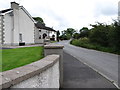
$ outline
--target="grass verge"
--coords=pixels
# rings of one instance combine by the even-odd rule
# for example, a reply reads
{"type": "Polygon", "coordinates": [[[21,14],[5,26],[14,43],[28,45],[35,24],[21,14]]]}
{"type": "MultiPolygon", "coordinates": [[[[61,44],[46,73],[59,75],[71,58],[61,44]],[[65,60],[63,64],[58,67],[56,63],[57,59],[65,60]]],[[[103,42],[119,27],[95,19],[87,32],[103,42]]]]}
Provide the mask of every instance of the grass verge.
{"type": "Polygon", "coordinates": [[[100,51],[107,52],[111,53],[118,54],[120,55],[120,51],[116,51],[113,47],[104,47],[100,45],[91,43],[87,38],[82,38],[84,39],[73,39],[70,43],[70,44],[81,47],[89,49],[99,50],[100,51]]]}
{"type": "Polygon", "coordinates": [[[56,43],[58,41],[51,41],[51,43],[56,43]]]}
{"type": "Polygon", "coordinates": [[[29,64],[38,60],[39,60],[44,57],[43,54],[43,47],[24,47],[26,48],[21,48],[11,49],[7,49],[1,50],[2,52],[2,71],[4,71],[19,67],[24,65],[29,64]]]}

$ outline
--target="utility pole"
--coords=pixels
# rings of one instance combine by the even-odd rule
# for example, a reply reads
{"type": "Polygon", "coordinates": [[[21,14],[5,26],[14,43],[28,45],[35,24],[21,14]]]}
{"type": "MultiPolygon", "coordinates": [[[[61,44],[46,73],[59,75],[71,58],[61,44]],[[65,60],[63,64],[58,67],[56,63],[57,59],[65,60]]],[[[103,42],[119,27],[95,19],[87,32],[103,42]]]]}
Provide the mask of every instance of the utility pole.
{"type": "Polygon", "coordinates": [[[120,0],[118,3],[118,19],[120,22],[120,0]]]}

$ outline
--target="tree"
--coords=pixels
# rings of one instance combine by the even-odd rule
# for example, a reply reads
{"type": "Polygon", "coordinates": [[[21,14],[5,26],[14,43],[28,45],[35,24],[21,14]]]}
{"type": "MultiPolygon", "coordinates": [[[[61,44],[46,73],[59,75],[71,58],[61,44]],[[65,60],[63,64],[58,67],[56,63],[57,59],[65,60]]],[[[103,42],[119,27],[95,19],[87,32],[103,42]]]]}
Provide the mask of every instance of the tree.
{"type": "Polygon", "coordinates": [[[80,37],[88,37],[89,35],[90,30],[86,27],[82,27],[84,28],[80,29],[80,37]]]}
{"type": "Polygon", "coordinates": [[[112,32],[112,40],[113,38],[112,42],[114,47],[115,47],[116,51],[120,51],[120,22],[118,21],[114,21],[114,25],[113,23],[114,27],[114,30],[112,32]]]}
{"type": "Polygon", "coordinates": [[[71,38],[76,31],[74,30],[76,29],[71,28],[67,28],[66,33],[67,34],[71,36],[71,38]]]}
{"type": "Polygon", "coordinates": [[[108,46],[109,42],[108,37],[110,28],[109,25],[106,25],[102,23],[98,23],[95,25],[90,25],[94,28],[91,29],[89,38],[91,42],[99,44],[103,46],[108,46]]]}
{"type": "Polygon", "coordinates": [[[62,33],[63,34],[59,37],[63,40],[70,40],[68,39],[72,38],[73,35],[76,31],[72,28],[67,28],[67,30],[63,30],[62,33]]]}
{"type": "Polygon", "coordinates": [[[75,39],[79,39],[80,38],[80,34],[78,33],[74,33],[73,38],[75,39]]]}
{"type": "Polygon", "coordinates": [[[58,39],[59,37],[60,33],[58,29],[57,34],[58,39]]]}
{"type": "Polygon", "coordinates": [[[34,20],[41,23],[45,25],[44,20],[40,17],[33,17],[34,20]]]}

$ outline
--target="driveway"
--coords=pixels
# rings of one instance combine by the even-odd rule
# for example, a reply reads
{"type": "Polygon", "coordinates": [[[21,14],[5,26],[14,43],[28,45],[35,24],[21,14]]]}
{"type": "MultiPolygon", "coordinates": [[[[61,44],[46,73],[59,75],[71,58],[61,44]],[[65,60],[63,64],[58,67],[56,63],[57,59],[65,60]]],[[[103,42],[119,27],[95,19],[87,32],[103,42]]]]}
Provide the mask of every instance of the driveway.
{"type": "Polygon", "coordinates": [[[62,41],[57,44],[61,44],[65,46],[64,51],[73,56],[79,60],[93,69],[98,72],[105,77],[110,80],[114,84],[118,86],[118,74],[120,75],[118,72],[119,69],[120,71],[120,66],[118,70],[118,63],[119,63],[118,60],[118,55],[107,53],[94,50],[88,49],[83,48],[74,46],[69,44],[69,41],[62,41]]]}

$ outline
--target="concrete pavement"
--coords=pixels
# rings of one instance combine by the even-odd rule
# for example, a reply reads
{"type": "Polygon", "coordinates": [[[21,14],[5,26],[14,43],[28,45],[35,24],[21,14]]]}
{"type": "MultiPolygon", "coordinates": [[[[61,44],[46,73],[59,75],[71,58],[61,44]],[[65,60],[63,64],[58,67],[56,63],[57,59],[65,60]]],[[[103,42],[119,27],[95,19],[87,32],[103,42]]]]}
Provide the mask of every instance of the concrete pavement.
{"type": "Polygon", "coordinates": [[[34,45],[29,45],[19,46],[15,45],[17,46],[11,46],[5,45],[1,47],[0,48],[1,49],[10,49],[19,48],[30,47],[43,46],[45,45],[42,44],[32,44],[34,45]]]}

